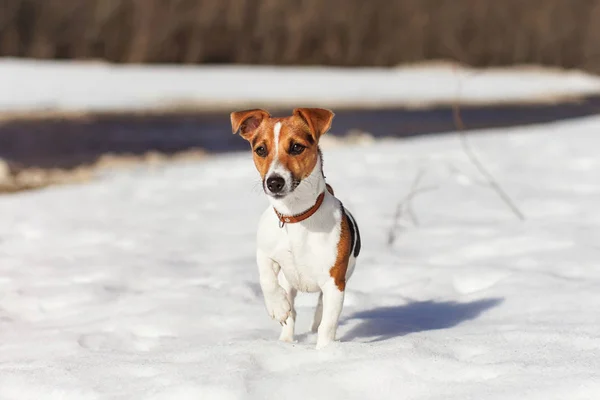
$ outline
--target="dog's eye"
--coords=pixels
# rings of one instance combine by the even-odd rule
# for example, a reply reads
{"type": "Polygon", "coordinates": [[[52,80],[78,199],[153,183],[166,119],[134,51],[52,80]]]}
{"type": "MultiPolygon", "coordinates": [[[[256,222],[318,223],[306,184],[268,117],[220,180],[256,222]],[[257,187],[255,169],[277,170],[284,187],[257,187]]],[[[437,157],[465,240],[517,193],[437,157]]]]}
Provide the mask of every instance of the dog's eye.
{"type": "Polygon", "coordinates": [[[261,145],[262,146],[258,146],[255,150],[255,152],[258,156],[262,157],[266,157],[268,152],[267,151],[266,147],[261,145]]]}
{"type": "Polygon", "coordinates": [[[293,155],[298,155],[302,153],[304,150],[305,148],[306,147],[300,144],[296,143],[290,147],[289,153],[293,155]]]}

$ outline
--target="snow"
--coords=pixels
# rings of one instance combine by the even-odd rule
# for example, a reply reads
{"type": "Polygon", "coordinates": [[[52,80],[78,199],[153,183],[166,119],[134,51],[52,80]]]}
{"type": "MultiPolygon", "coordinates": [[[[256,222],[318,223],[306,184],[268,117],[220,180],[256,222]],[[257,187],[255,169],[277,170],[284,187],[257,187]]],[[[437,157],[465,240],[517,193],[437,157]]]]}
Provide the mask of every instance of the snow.
{"type": "Polygon", "coordinates": [[[335,107],[359,107],[424,106],[454,102],[458,96],[463,103],[484,103],[550,101],[586,95],[600,94],[600,78],[577,71],[565,71],[529,67],[525,68],[477,70],[445,64],[434,64],[383,69],[371,68],[362,69],[241,66],[120,66],[97,62],[83,62],[37,61],[0,58],[0,113],[42,112],[135,111],[162,108],[221,109],[261,105],[265,106],[294,107],[299,104],[335,107]]]}
{"type": "Polygon", "coordinates": [[[182,164],[107,173],[92,183],[0,197],[0,379],[0,399],[484,399],[600,399],[600,161],[598,157],[600,117],[541,126],[472,133],[470,143],[528,219],[521,223],[488,188],[465,156],[455,135],[324,148],[327,180],[360,223],[364,248],[349,286],[337,343],[316,352],[314,335],[307,333],[316,299],[314,295],[299,295],[298,343],[278,343],[279,324],[270,320],[265,312],[254,261],[255,228],[260,214],[266,205],[249,153],[225,155],[182,164]],[[390,248],[386,242],[398,201],[405,198],[420,172],[419,193],[403,209],[395,243],[390,248]]]}

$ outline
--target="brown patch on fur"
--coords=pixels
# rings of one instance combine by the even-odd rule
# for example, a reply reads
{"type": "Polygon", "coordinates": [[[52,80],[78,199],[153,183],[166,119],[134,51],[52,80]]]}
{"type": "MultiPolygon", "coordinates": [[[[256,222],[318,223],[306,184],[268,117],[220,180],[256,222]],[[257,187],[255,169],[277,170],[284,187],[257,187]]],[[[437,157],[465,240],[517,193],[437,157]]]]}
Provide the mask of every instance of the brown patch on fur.
{"type": "Polygon", "coordinates": [[[272,118],[267,111],[260,109],[254,109],[234,112],[230,115],[233,133],[240,131],[240,135],[245,139],[250,142],[253,152],[253,159],[256,167],[263,179],[267,172],[275,154],[274,143],[274,125],[282,120],[279,118],[272,118]],[[267,155],[264,157],[259,156],[255,150],[262,146],[266,147],[267,155]]]}
{"type": "Polygon", "coordinates": [[[340,238],[337,247],[337,256],[334,265],[330,270],[330,276],[333,278],[336,285],[340,291],[344,291],[346,282],[346,274],[351,251],[352,242],[348,220],[344,214],[342,214],[341,229],[340,238]]]}
{"type": "Polygon", "coordinates": [[[264,121],[254,134],[251,142],[253,153],[253,161],[263,180],[267,173],[275,155],[275,151],[274,147],[275,143],[274,136],[274,125],[279,120],[272,118],[264,121]],[[256,149],[263,146],[267,149],[267,157],[262,157],[256,153],[256,149]]]}
{"type": "Polygon", "coordinates": [[[279,140],[278,158],[283,167],[290,171],[294,179],[299,180],[306,178],[313,170],[319,158],[318,150],[318,146],[315,141],[309,141],[308,138],[312,138],[308,127],[304,121],[300,118],[293,116],[285,119],[282,123],[279,140]],[[305,147],[304,151],[298,155],[292,155],[288,153],[294,144],[298,144],[305,147]]]}
{"type": "Polygon", "coordinates": [[[297,108],[293,110],[293,115],[297,116],[303,120],[308,126],[310,132],[314,139],[318,141],[321,135],[325,133],[330,129],[334,114],[330,110],[318,108],[297,108]]]}

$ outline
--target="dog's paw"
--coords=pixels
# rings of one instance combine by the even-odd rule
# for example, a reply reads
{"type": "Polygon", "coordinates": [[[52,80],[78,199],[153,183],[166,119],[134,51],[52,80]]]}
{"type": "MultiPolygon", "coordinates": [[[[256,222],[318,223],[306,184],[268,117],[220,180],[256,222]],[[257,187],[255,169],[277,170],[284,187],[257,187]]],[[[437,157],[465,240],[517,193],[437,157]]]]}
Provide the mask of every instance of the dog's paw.
{"type": "Polygon", "coordinates": [[[334,340],[326,339],[322,339],[324,340],[317,340],[317,342],[316,347],[315,345],[316,350],[320,350],[332,345],[333,344],[337,342],[334,340]]]}
{"type": "Polygon", "coordinates": [[[294,340],[293,334],[291,334],[288,332],[283,332],[280,334],[279,341],[289,343],[293,343],[297,342],[294,340]]]}
{"type": "Polygon", "coordinates": [[[268,312],[271,318],[279,322],[283,325],[291,314],[291,306],[283,289],[280,289],[275,295],[270,296],[266,303],[268,312]]]}

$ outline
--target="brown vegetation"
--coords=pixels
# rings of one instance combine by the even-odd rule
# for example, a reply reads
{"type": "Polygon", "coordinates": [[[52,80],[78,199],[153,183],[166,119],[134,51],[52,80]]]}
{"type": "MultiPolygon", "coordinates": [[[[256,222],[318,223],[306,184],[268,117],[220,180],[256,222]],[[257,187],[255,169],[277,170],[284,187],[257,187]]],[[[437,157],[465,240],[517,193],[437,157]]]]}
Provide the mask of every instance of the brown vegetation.
{"type": "Polygon", "coordinates": [[[168,155],[152,151],[140,155],[132,154],[116,154],[106,153],[97,158],[94,162],[82,163],[71,168],[46,168],[26,166],[19,166],[15,163],[10,163],[0,158],[0,194],[40,189],[50,186],[82,183],[92,181],[99,171],[120,169],[135,166],[143,166],[150,168],[170,163],[182,163],[199,160],[206,157],[206,152],[200,149],[191,149],[168,155]]]}
{"type": "Polygon", "coordinates": [[[282,0],[2,0],[0,7],[0,55],[43,58],[105,59],[114,62],[149,63],[222,63],[370,66],[386,66],[432,59],[450,59],[476,66],[519,64],[539,64],[600,70],[600,0],[282,0]]]}

